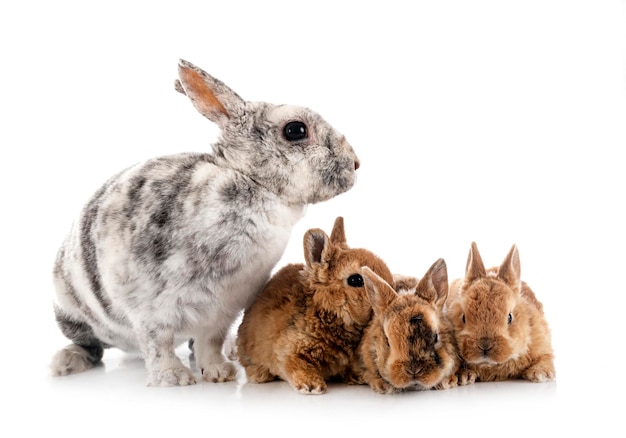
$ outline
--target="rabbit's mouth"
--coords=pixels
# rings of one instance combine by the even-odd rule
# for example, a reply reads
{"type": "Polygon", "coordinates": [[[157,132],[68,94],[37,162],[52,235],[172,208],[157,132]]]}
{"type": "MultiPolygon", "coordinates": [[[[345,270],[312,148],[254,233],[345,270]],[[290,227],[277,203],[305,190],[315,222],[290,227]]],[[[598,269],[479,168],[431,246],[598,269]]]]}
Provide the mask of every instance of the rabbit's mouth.
{"type": "Polygon", "coordinates": [[[507,342],[498,335],[484,336],[477,339],[469,338],[463,342],[462,351],[462,355],[465,361],[472,364],[485,365],[494,365],[503,363],[510,359],[514,352],[507,342]]]}

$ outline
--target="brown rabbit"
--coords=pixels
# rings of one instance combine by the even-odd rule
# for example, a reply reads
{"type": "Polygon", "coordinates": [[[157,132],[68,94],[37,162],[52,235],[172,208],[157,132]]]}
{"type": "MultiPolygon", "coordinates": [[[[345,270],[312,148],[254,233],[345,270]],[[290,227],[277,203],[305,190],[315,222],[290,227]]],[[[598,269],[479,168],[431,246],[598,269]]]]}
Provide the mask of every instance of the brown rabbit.
{"type": "Polygon", "coordinates": [[[342,217],[337,217],[330,238],[320,229],[309,229],[303,237],[304,253],[306,264],[290,264],[283,267],[272,277],[253,304],[245,310],[237,335],[237,353],[249,382],[262,383],[278,379],[285,380],[297,391],[303,394],[324,394],[327,390],[327,382],[335,379],[347,382],[355,382],[355,378],[350,373],[350,364],[365,327],[370,320],[372,311],[364,286],[361,267],[368,266],[386,280],[393,283],[391,272],[381,259],[366,249],[352,249],[347,245],[342,217]]]}
{"type": "Polygon", "coordinates": [[[444,304],[448,294],[448,281],[446,265],[444,259],[439,259],[432,265],[424,276],[413,286],[411,281],[404,285],[402,292],[398,293],[388,284],[371,270],[366,267],[362,269],[366,287],[373,309],[374,316],[365,331],[358,349],[358,360],[354,370],[376,392],[386,394],[409,390],[444,389],[456,386],[457,382],[455,373],[458,368],[459,361],[454,344],[454,335],[452,326],[443,313],[444,304]]]}
{"type": "Polygon", "coordinates": [[[543,311],[543,307],[527,284],[520,279],[520,259],[517,247],[513,245],[501,265],[486,270],[476,244],[472,242],[467,262],[465,278],[452,281],[447,313],[455,327],[455,333],[460,355],[464,363],[458,374],[460,384],[468,384],[478,381],[497,381],[520,378],[535,382],[544,382],[555,378],[554,358],[550,330],[543,311]]]}

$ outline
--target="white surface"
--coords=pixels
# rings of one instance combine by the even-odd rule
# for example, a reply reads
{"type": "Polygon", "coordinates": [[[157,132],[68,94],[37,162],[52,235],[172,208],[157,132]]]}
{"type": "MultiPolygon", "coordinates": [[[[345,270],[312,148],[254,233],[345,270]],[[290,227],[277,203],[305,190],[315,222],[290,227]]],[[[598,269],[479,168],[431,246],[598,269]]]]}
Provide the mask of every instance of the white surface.
{"type": "Polygon", "coordinates": [[[0,164],[3,299],[0,311],[3,386],[0,436],[79,436],[250,435],[270,432],[278,436],[425,436],[564,436],[572,431],[595,436],[623,436],[623,383],[625,199],[624,4],[618,1],[419,1],[410,10],[394,0],[378,4],[318,1],[297,8],[294,2],[117,2],[4,2],[0,7],[0,108],[2,157],[0,164]],[[306,105],[318,111],[348,137],[363,162],[355,189],[325,204],[313,205],[295,230],[282,263],[302,260],[301,236],[308,227],[331,228],[335,216],[344,215],[349,244],[378,252],[397,273],[420,275],[440,256],[447,260],[450,277],[462,276],[471,240],[476,241],[487,264],[498,264],[514,242],[519,246],[523,276],[544,304],[557,356],[557,381],[546,384],[511,382],[477,385],[445,391],[381,397],[365,387],[331,386],[326,396],[302,396],[283,383],[260,385],[203,383],[187,388],[146,388],[142,363],[114,350],[105,352],[105,366],[85,374],[55,380],[46,374],[51,355],[66,343],[53,322],[51,270],[56,250],[83,201],[112,173],[139,160],[167,153],[208,149],[217,129],[172,88],[178,58],[186,58],[224,81],[246,99],[306,105]]]}

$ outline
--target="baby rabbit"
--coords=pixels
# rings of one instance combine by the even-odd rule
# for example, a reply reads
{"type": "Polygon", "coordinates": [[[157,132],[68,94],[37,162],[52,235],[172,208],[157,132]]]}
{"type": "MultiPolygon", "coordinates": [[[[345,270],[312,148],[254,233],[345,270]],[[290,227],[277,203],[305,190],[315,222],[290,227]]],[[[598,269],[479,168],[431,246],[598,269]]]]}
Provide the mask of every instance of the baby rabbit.
{"type": "Polygon", "coordinates": [[[327,390],[327,382],[335,379],[347,382],[355,381],[350,372],[350,364],[363,330],[370,319],[372,310],[364,288],[361,267],[368,266],[387,281],[392,282],[392,275],[384,262],[369,250],[349,248],[346,241],[343,218],[337,216],[330,238],[320,229],[310,229],[304,234],[303,242],[306,264],[290,264],[285,266],[274,275],[252,305],[245,310],[242,321],[238,329],[237,352],[249,382],[263,383],[278,379],[286,381],[298,392],[304,394],[324,394],[327,390]]]}
{"type": "Polygon", "coordinates": [[[472,242],[467,262],[465,278],[453,281],[446,311],[454,325],[460,355],[464,363],[458,374],[460,385],[469,384],[478,381],[497,381],[520,378],[535,382],[544,382],[556,378],[550,330],[544,315],[542,305],[528,285],[520,279],[520,260],[518,248],[514,244],[498,269],[494,267],[486,270],[476,244],[472,242]]]}
{"type": "Polygon", "coordinates": [[[60,329],[73,343],[58,352],[51,362],[53,375],[63,375],[87,370],[103,358],[103,349],[110,347],[140,353],[145,361],[149,385],[159,386],[195,384],[195,376],[175,354],[176,345],[192,338],[196,364],[205,380],[217,382],[234,380],[237,367],[223,355],[223,341],[240,312],[251,303],[267,281],[284,251],[293,227],[303,215],[307,205],[327,200],[354,187],[359,160],[345,138],[313,111],[303,107],[246,101],[220,81],[188,62],[181,60],[178,67],[179,79],[175,84],[176,89],[186,95],[200,113],[221,128],[221,135],[213,145],[213,153],[183,153],[151,159],[128,168],[109,179],[87,202],[59,251],[54,268],[56,290],[55,315],[60,329]]]}
{"type": "Polygon", "coordinates": [[[438,259],[412,289],[402,288],[402,292],[398,293],[383,279],[366,266],[362,269],[366,289],[373,308],[373,318],[365,330],[358,351],[358,359],[355,363],[356,373],[375,391],[382,394],[388,394],[408,390],[445,389],[456,386],[457,382],[455,373],[460,362],[456,351],[452,326],[443,313],[444,304],[448,294],[448,281],[446,265],[444,259],[438,259]]]}

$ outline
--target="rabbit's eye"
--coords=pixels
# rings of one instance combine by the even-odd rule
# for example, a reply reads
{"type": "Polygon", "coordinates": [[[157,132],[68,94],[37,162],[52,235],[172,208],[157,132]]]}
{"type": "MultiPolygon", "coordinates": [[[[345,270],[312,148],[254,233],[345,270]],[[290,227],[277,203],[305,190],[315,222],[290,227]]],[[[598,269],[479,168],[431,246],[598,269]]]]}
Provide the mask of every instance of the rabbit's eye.
{"type": "Polygon", "coordinates": [[[419,315],[415,315],[410,318],[409,321],[412,325],[415,325],[419,323],[423,320],[423,315],[421,314],[417,314],[419,315]]]}
{"type": "Polygon", "coordinates": [[[364,282],[362,276],[359,274],[354,274],[350,276],[349,276],[347,280],[348,285],[352,287],[362,287],[364,286],[364,282]]]}
{"type": "Polygon", "coordinates": [[[507,323],[510,325],[512,322],[512,313],[509,313],[508,316],[507,323]]]}
{"type": "Polygon", "coordinates": [[[465,315],[464,313],[462,316],[462,321],[465,325],[466,320],[465,315]]]}
{"type": "Polygon", "coordinates": [[[436,344],[438,343],[439,337],[438,339],[438,334],[436,333],[434,333],[433,338],[433,343],[436,344]]]}
{"type": "Polygon", "coordinates": [[[300,121],[293,121],[286,124],[283,130],[283,134],[286,140],[291,141],[296,141],[304,139],[308,137],[308,133],[306,125],[300,121]]]}

